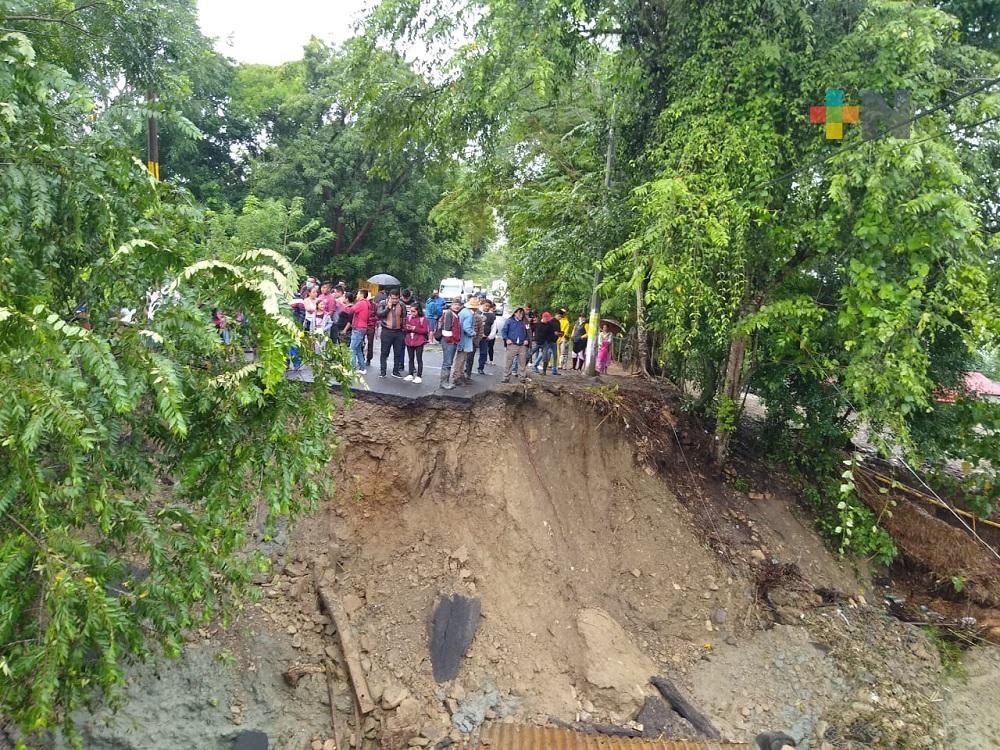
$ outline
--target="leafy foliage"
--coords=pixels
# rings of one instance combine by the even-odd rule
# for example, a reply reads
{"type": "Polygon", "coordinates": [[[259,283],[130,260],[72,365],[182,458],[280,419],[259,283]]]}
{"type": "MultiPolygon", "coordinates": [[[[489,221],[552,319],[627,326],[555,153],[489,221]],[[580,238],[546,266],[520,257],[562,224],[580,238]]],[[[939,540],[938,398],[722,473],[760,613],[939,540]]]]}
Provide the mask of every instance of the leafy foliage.
{"type": "MultiPolygon", "coordinates": [[[[696,407],[715,419],[719,438],[732,434],[746,388],[762,396],[769,412],[765,440],[782,455],[823,456],[848,444],[848,436],[861,424],[886,453],[898,447],[913,465],[932,470],[957,457],[981,469],[1000,462],[995,432],[1000,408],[960,392],[952,404],[938,397],[999,341],[996,187],[1000,93],[986,84],[1000,73],[991,3],[930,3],[845,0],[815,4],[786,0],[692,2],[688,0],[482,3],[414,2],[383,1],[370,17],[360,51],[400,41],[418,41],[430,51],[428,68],[441,85],[418,93],[410,84],[377,86],[375,77],[356,72],[355,97],[385,115],[376,122],[382,130],[429,142],[473,169],[453,190],[494,206],[503,224],[512,292],[578,308],[586,297],[594,247],[607,275],[601,288],[613,313],[635,321],[637,307],[663,344],[659,364],[670,376],[702,392],[696,407]],[[828,88],[909,92],[918,117],[908,141],[886,134],[865,144],[849,125],[845,142],[827,141],[807,115],[828,88]],[[618,131],[611,191],[603,186],[605,132],[618,131]]],[[[832,532],[855,547],[887,557],[893,546],[862,505],[840,497],[837,467],[813,460],[818,504],[828,510],[832,532]]],[[[970,472],[965,487],[983,512],[1000,493],[991,471],[970,472]]]]}
{"type": "MultiPolygon", "coordinates": [[[[205,218],[184,191],[154,182],[118,137],[103,128],[88,128],[93,100],[64,70],[39,59],[26,35],[0,34],[0,392],[0,661],[0,710],[29,733],[60,722],[72,733],[70,711],[118,688],[124,660],[146,655],[150,639],[170,654],[179,651],[184,630],[225,613],[233,594],[245,590],[260,561],[245,551],[250,534],[267,519],[299,512],[319,498],[323,486],[316,476],[328,459],[331,396],[325,388],[305,389],[284,379],[286,352],[302,337],[286,310],[287,297],[297,284],[294,267],[278,252],[218,241],[208,256],[205,218]],[[248,361],[240,347],[223,346],[209,316],[215,307],[246,315],[245,335],[259,356],[248,361]]],[[[318,355],[306,352],[319,378],[345,376],[345,355],[338,349],[318,355]]]]}
{"type": "MultiPolygon", "coordinates": [[[[418,144],[410,144],[396,152],[367,138],[368,114],[351,108],[346,93],[347,55],[314,39],[306,47],[303,61],[273,69],[255,65],[239,74],[234,105],[238,110],[263,108],[263,127],[271,139],[251,168],[250,180],[255,196],[287,202],[299,197],[306,218],[325,227],[324,242],[314,243],[312,256],[305,263],[318,274],[352,281],[379,272],[392,273],[409,285],[429,289],[484,249],[484,244],[469,242],[460,229],[447,221],[430,221],[431,212],[441,199],[446,172],[427,159],[418,144]]],[[[381,52],[379,69],[416,87],[422,84],[403,62],[381,52]]]]}

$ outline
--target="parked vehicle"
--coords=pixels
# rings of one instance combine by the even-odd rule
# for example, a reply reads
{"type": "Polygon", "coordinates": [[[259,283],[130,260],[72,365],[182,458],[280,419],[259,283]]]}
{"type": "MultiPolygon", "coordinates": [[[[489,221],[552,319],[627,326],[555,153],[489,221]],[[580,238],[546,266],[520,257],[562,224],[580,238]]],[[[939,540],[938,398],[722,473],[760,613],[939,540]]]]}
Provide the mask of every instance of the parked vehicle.
{"type": "Polygon", "coordinates": [[[466,280],[450,277],[441,280],[438,291],[440,295],[443,299],[451,299],[456,297],[460,297],[464,300],[474,293],[475,287],[473,280],[466,280]]]}
{"type": "Polygon", "coordinates": [[[449,300],[456,297],[462,296],[464,283],[461,279],[455,278],[446,278],[441,280],[439,287],[439,293],[442,299],[449,300]]]}

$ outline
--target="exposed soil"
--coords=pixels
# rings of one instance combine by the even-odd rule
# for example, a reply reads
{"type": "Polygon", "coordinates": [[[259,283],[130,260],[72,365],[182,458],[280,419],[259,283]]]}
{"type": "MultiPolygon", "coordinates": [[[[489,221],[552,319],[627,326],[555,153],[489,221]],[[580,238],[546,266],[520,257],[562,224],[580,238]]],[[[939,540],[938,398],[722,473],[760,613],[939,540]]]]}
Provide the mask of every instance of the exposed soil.
{"type": "Polygon", "coordinates": [[[483,721],[547,722],[552,718],[627,725],[652,689],[649,676],[665,674],[682,686],[728,739],[747,740],[759,731],[784,730],[800,741],[799,748],[922,747],[989,748],[1000,747],[994,726],[998,666],[995,653],[974,656],[967,683],[944,680],[937,654],[921,631],[889,616],[848,568],[829,554],[777,480],[743,495],[706,470],[697,426],[686,423],[670,393],[630,392],[664,441],[651,453],[638,427],[599,403],[596,394],[571,385],[560,392],[515,388],[469,404],[354,402],[335,427],[344,444],[331,468],[338,486],[334,497],[277,543],[275,574],[261,585],[263,599],[245,611],[228,631],[202,632],[179,662],[134,672],[126,706],[109,729],[107,712],[85,720],[86,747],[97,750],[160,747],[228,748],[240,728],[263,729],[277,748],[333,748],[326,675],[308,671],[293,689],[281,676],[292,665],[333,663],[335,713],[341,740],[386,747],[421,746],[474,731],[483,721]],[[482,618],[457,680],[440,686],[433,681],[428,651],[428,620],[438,595],[455,592],[481,598],[482,618]],[[333,626],[318,604],[314,580],[325,573],[349,615],[378,709],[357,729],[333,626]]]}

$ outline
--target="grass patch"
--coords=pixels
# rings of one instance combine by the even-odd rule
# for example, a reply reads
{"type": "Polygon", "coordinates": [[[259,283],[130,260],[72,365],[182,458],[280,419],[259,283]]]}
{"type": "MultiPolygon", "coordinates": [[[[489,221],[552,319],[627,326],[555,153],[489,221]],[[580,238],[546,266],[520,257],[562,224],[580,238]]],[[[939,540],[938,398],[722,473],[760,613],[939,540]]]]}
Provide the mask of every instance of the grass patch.
{"type": "Polygon", "coordinates": [[[928,639],[938,652],[943,669],[948,676],[962,679],[967,675],[963,659],[964,650],[960,644],[948,637],[948,633],[935,626],[927,626],[923,629],[928,639]]]}

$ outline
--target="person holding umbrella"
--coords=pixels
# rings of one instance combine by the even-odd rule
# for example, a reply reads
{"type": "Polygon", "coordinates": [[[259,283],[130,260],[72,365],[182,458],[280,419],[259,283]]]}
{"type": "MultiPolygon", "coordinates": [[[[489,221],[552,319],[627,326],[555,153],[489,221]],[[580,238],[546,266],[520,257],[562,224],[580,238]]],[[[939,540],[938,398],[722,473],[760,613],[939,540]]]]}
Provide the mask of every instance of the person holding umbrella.
{"type": "Polygon", "coordinates": [[[607,374],[608,368],[612,357],[611,350],[611,344],[613,335],[607,322],[602,322],[601,329],[598,338],[598,351],[596,361],[596,370],[598,374],[607,374]]]}

